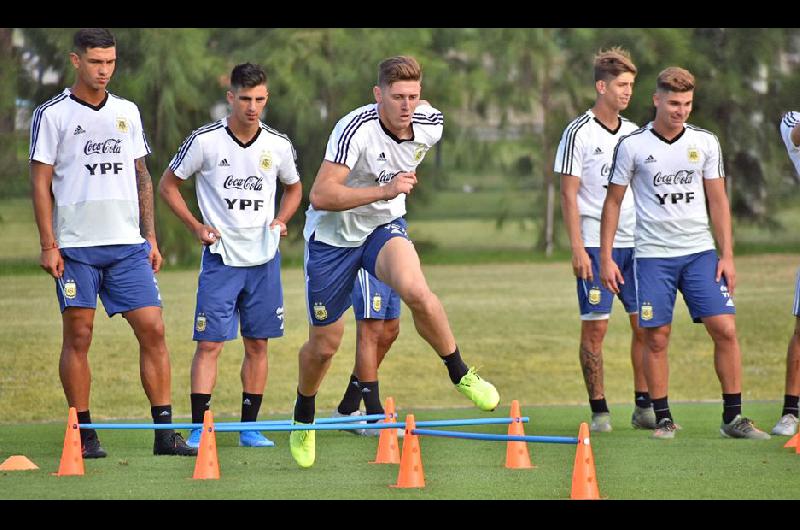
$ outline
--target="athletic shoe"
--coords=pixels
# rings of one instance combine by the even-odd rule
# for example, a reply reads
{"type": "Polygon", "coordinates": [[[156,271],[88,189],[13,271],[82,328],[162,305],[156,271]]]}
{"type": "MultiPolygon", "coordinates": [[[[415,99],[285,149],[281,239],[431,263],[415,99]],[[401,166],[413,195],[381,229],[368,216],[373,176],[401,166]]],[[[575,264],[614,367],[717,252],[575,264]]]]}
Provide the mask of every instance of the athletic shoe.
{"type": "Polygon", "coordinates": [[[499,395],[495,387],[490,383],[479,376],[475,367],[471,367],[468,371],[468,373],[464,375],[456,386],[457,390],[468,398],[479,408],[484,411],[493,411],[499,403],[500,399],[499,395]]]}
{"type": "MultiPolygon", "coordinates": [[[[373,429],[367,428],[361,430],[363,431],[362,436],[373,437],[379,437],[381,432],[387,429],[373,429]]],[[[404,438],[405,430],[400,428],[396,429],[398,438],[404,438]]],[[[377,423],[383,424],[386,420],[379,420],[377,423]]]]}
{"type": "Polygon", "coordinates": [[[771,432],[771,434],[785,436],[791,436],[796,434],[799,420],[794,414],[787,414],[782,416],[771,432]]]}
{"type": "Polygon", "coordinates": [[[100,444],[99,439],[96,435],[89,435],[81,446],[82,455],[83,459],[88,459],[105,458],[107,454],[100,444]]]}
{"type": "Polygon", "coordinates": [[[652,430],[656,428],[656,419],[654,411],[652,407],[648,407],[646,408],[635,406],[631,419],[631,423],[634,429],[647,429],[652,430]]]}
{"type": "Polygon", "coordinates": [[[671,418],[662,418],[657,424],[650,438],[657,439],[673,439],[675,436],[675,432],[680,429],[679,425],[675,424],[671,418]]]}
{"type": "MultiPolygon", "coordinates": [[[[354,412],[347,414],[340,413],[336,408],[330,418],[349,417],[356,417],[366,415],[360,410],[355,410],[354,412]]],[[[355,435],[359,435],[364,436],[365,434],[364,429],[341,429],[342,431],[350,433],[355,435]]],[[[367,422],[363,421],[360,421],[358,422],[347,422],[348,424],[353,423],[363,424],[367,422]]]]}
{"type": "Polygon", "coordinates": [[[606,412],[600,413],[593,413],[592,416],[590,428],[590,431],[595,432],[612,432],[612,427],[611,422],[610,413],[606,412]]]}
{"type": "Polygon", "coordinates": [[[755,427],[753,421],[748,418],[738,415],[728,424],[722,423],[720,429],[720,433],[723,437],[730,438],[758,439],[761,440],[771,439],[770,435],[760,430],[755,427]]]}
{"type": "Polygon", "coordinates": [[[239,446],[242,447],[274,447],[275,443],[267,438],[259,431],[240,431],[239,446]]]}
{"type": "Polygon", "coordinates": [[[186,445],[192,448],[199,448],[202,432],[202,428],[191,429],[189,437],[186,441],[186,445]]]}
{"type": "MultiPolygon", "coordinates": [[[[315,461],[315,430],[299,430],[295,431],[291,431],[289,440],[290,450],[294,459],[300,467],[307,468],[312,466],[315,461]]],[[[302,423],[297,422],[293,422],[293,425],[302,425],[302,423]]]]}
{"type": "Polygon", "coordinates": [[[155,441],[154,439],[153,454],[156,455],[197,456],[198,450],[187,445],[185,441],[179,433],[172,431],[161,431],[165,434],[162,434],[157,431],[155,441]]]}

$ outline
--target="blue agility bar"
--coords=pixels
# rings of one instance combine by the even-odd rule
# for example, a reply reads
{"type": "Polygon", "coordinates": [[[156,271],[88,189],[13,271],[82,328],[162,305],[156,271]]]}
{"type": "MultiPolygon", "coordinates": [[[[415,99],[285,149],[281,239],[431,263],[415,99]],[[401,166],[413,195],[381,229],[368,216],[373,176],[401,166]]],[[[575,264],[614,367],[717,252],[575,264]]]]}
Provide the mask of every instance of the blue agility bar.
{"type": "Polygon", "coordinates": [[[479,440],[490,441],[515,441],[545,443],[551,443],[570,444],[574,445],[578,443],[578,439],[571,437],[543,436],[493,435],[495,434],[470,433],[463,432],[421,429],[413,429],[410,434],[418,435],[448,437],[479,440]]]}
{"type": "MultiPolygon", "coordinates": [[[[203,423],[143,424],[108,424],[79,424],[80,429],[94,429],[111,430],[134,429],[152,429],[156,430],[177,429],[194,429],[203,427],[203,423]]],[[[282,425],[292,425],[292,419],[287,420],[270,420],[258,422],[222,422],[214,424],[217,426],[223,425],[228,426],[244,426],[249,428],[241,430],[256,430],[249,427],[258,427],[261,431],[263,426],[282,425]]],[[[334,418],[322,418],[315,421],[319,424],[337,423],[352,423],[364,421],[385,419],[385,414],[374,414],[374,415],[334,418]]]]}

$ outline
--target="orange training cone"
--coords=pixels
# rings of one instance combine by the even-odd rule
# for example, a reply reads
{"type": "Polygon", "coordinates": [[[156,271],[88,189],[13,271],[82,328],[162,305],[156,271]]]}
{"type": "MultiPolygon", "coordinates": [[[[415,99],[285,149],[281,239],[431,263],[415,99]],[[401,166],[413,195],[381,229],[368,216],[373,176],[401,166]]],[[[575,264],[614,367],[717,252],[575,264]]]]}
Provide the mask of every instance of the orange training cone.
{"type": "Polygon", "coordinates": [[[411,434],[412,430],[416,428],[413,414],[406,415],[406,426],[399,472],[397,483],[390,486],[400,488],[423,488],[425,485],[424,472],[422,464],[420,448],[418,436],[411,434]]]}
{"type": "Polygon", "coordinates": [[[596,476],[594,461],[589,435],[589,431],[587,423],[583,422],[580,426],[573,474],[571,495],[570,498],[574,500],[598,500],[600,499],[596,476]]]}
{"type": "MultiPolygon", "coordinates": [[[[397,429],[382,429],[380,432],[377,452],[375,460],[370,462],[374,464],[395,464],[400,463],[400,453],[397,433],[397,429]]],[[[394,401],[392,397],[387,397],[385,411],[386,416],[385,423],[396,423],[394,401]]]]}
{"type": "Polygon", "coordinates": [[[83,461],[79,426],[76,407],[70,407],[62,454],[58,471],[56,476],[84,475],[84,465],[83,461]]]}
{"type": "Polygon", "coordinates": [[[39,469],[39,467],[26,457],[22,455],[13,455],[5,460],[0,466],[0,471],[34,470],[39,469]]]}
{"type": "Polygon", "coordinates": [[[193,476],[192,479],[220,479],[220,474],[217,455],[215,432],[212,411],[206,410],[204,414],[203,428],[193,476]]]}
{"type": "Polygon", "coordinates": [[[791,438],[789,440],[783,447],[785,448],[789,448],[793,447],[796,448],[796,452],[800,454],[800,443],[797,442],[800,440],[800,431],[799,433],[795,435],[791,438]]]}
{"type": "MultiPolygon", "coordinates": [[[[527,469],[535,467],[531,463],[527,445],[525,441],[508,441],[507,446],[505,467],[511,469],[527,469]]],[[[518,400],[512,400],[510,417],[514,420],[509,426],[508,431],[508,435],[519,436],[524,436],[525,434],[521,420],[520,408],[518,400]]]]}

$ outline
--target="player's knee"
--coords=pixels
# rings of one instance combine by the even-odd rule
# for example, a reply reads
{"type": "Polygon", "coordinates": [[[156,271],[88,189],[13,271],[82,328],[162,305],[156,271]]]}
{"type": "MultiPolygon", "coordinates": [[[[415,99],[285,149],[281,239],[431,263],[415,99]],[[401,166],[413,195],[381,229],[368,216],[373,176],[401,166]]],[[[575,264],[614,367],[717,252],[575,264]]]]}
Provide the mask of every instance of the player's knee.
{"type": "Polygon", "coordinates": [[[436,302],[436,297],[430,289],[425,285],[415,285],[404,290],[402,299],[409,307],[412,311],[417,312],[419,311],[426,312],[430,310],[436,302]]]}
{"type": "Polygon", "coordinates": [[[391,324],[385,325],[381,339],[380,338],[381,345],[388,349],[395,342],[399,335],[399,322],[391,324]]]}
{"type": "Polygon", "coordinates": [[[715,342],[731,342],[736,340],[737,336],[735,322],[731,319],[716,326],[711,332],[712,337],[715,342]]]}
{"type": "Polygon", "coordinates": [[[659,334],[654,334],[646,335],[646,343],[648,354],[658,357],[665,355],[668,347],[669,339],[669,335],[667,334],[657,333],[659,334]]]}
{"type": "Polygon", "coordinates": [[[199,341],[195,353],[195,358],[205,360],[216,360],[219,356],[223,348],[224,343],[220,342],[204,341],[199,341]]]}
{"type": "Polygon", "coordinates": [[[88,352],[93,336],[93,325],[90,323],[87,324],[73,327],[69,332],[64,334],[63,352],[71,354],[85,354],[88,352]]]}

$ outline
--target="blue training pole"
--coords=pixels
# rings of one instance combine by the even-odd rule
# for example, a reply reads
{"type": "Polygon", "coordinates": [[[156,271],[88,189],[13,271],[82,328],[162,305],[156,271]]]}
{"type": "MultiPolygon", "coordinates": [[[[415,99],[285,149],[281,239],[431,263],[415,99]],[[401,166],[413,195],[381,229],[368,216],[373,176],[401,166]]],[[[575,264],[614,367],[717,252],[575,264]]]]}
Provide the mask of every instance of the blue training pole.
{"type": "Polygon", "coordinates": [[[415,435],[421,435],[447,437],[491,441],[515,441],[545,443],[574,444],[578,444],[578,439],[570,437],[542,436],[493,435],[495,434],[470,433],[453,431],[449,431],[422,429],[415,429],[410,432],[415,435]]]}

